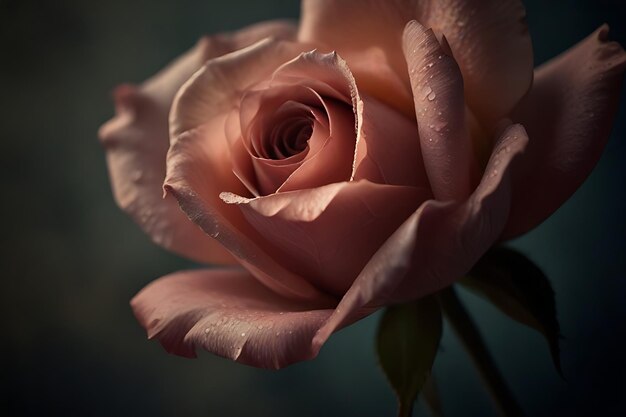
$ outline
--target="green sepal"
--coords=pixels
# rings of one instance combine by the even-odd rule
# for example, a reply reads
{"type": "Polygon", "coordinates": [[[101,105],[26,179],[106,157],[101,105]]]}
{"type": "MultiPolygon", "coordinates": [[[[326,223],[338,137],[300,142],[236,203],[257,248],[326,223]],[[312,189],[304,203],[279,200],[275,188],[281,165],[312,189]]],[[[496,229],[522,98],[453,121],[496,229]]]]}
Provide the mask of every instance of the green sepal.
{"type": "Polygon", "coordinates": [[[379,363],[396,394],[399,404],[398,416],[403,417],[410,416],[414,402],[431,373],[432,366],[439,346],[442,332],[442,319],[440,307],[435,297],[429,296],[409,303],[388,307],[380,321],[376,341],[379,363]]]}
{"type": "Polygon", "coordinates": [[[556,315],[555,294],[547,277],[533,262],[524,255],[512,249],[504,247],[496,247],[487,252],[472,269],[467,276],[459,281],[461,285],[487,300],[506,315],[518,322],[528,326],[540,332],[547,340],[555,367],[560,376],[563,377],[560,359],[559,341],[561,337],[559,325],[556,315]]]}

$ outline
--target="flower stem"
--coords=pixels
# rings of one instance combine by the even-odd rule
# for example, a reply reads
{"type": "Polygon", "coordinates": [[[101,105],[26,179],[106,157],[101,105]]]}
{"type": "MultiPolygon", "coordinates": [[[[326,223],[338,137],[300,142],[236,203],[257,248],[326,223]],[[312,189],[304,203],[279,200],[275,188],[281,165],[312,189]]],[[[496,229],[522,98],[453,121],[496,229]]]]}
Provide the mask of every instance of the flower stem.
{"type": "Polygon", "coordinates": [[[398,412],[398,417],[411,417],[413,413],[413,408],[414,402],[407,403],[403,402],[402,401],[399,405],[398,412]]]}
{"type": "Polygon", "coordinates": [[[504,417],[516,417],[524,415],[522,410],[515,400],[491,356],[474,322],[458,297],[454,288],[450,287],[439,292],[442,309],[448,321],[468,352],[500,415],[504,417]]]}

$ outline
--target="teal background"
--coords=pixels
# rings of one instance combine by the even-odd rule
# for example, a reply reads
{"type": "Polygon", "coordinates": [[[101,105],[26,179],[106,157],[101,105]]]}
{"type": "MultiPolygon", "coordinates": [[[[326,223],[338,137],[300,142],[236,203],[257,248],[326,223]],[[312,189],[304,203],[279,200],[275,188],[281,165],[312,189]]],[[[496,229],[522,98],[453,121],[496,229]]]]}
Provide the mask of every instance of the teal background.
{"type": "MultiPolygon", "coordinates": [[[[375,362],[373,339],[378,316],[373,316],[333,336],[316,360],[275,372],[254,369],[206,354],[192,361],[166,354],[157,343],[145,341],[145,333],[134,320],[127,301],[154,278],[191,265],[153,245],[115,205],[111,196],[103,153],[96,139],[97,128],[112,115],[111,89],[120,82],[140,82],[191,46],[201,34],[234,29],[263,19],[298,16],[298,1],[132,1],[110,0],[105,2],[0,0],[0,146],[2,243],[0,271],[0,416],[59,416],[390,416],[395,414],[394,398],[375,362]]],[[[539,334],[513,323],[472,294],[463,294],[513,392],[529,416],[580,415],[620,416],[626,414],[626,256],[626,201],[624,197],[626,178],[626,99],[622,102],[612,137],[596,170],[574,197],[538,229],[513,242],[548,274],[556,291],[557,308],[565,340],[562,346],[565,383],[554,372],[546,345],[539,334]]],[[[526,2],[538,64],[566,49],[606,21],[612,24],[612,36],[626,46],[626,9],[622,1],[534,1],[526,2]]],[[[454,337],[447,330],[434,368],[447,416],[490,416],[495,415],[472,367],[454,337]]],[[[418,405],[415,415],[426,415],[425,409],[418,405]]]]}

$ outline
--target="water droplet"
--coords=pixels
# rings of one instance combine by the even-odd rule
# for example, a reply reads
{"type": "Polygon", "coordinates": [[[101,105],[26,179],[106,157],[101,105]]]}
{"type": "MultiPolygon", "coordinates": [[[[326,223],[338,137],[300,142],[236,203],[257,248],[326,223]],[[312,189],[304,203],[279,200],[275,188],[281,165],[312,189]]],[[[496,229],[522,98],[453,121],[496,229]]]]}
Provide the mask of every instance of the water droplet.
{"type": "Polygon", "coordinates": [[[279,331],[274,334],[277,336],[278,336],[282,333],[279,331]]]}
{"type": "Polygon", "coordinates": [[[457,21],[457,26],[461,27],[465,26],[466,22],[462,20],[458,20],[460,21],[457,21]]]}
{"type": "Polygon", "coordinates": [[[291,330],[290,329],[288,333],[290,334],[293,334],[293,331],[291,330]]]}
{"type": "Polygon", "coordinates": [[[242,332],[241,335],[243,337],[245,337],[246,333],[245,335],[245,332],[242,332]]]}
{"type": "Polygon", "coordinates": [[[441,116],[442,114],[441,110],[440,112],[439,110],[438,115],[441,116]]]}
{"type": "Polygon", "coordinates": [[[207,334],[211,331],[210,330],[209,328],[205,328],[204,331],[205,334],[207,334]]]}
{"type": "Polygon", "coordinates": [[[436,94],[433,92],[431,92],[427,97],[429,101],[433,101],[436,97],[436,94]]]}
{"type": "Polygon", "coordinates": [[[424,89],[424,97],[428,97],[433,91],[430,86],[426,86],[424,89]]]}
{"type": "Polygon", "coordinates": [[[505,152],[509,153],[511,149],[510,150],[510,146],[506,146],[505,148],[505,152]]]}
{"type": "Polygon", "coordinates": [[[443,57],[444,56],[440,55],[439,54],[438,59],[442,59],[443,57]]]}
{"type": "Polygon", "coordinates": [[[279,315],[284,315],[284,312],[279,312],[279,315]]]}
{"type": "Polygon", "coordinates": [[[500,160],[496,159],[494,162],[494,166],[496,166],[500,164],[500,160]]]}

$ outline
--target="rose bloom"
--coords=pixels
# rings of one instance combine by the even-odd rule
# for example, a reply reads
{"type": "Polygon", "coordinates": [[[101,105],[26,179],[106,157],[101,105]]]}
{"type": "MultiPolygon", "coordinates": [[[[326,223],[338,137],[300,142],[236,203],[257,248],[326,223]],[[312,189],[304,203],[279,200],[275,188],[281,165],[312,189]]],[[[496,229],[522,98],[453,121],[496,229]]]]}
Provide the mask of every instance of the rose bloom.
{"type": "Polygon", "coordinates": [[[156,243],[187,258],[220,267],[182,271],[157,279],[131,301],[137,319],[169,352],[193,358],[198,347],[252,366],[277,368],[315,357],[329,335],[386,305],[417,299],[442,289],[464,275],[493,244],[526,233],[551,215],[583,182],[599,158],[606,143],[618,103],[626,56],[620,45],[608,41],[608,26],[603,26],[569,50],[533,71],[532,47],[522,4],[514,0],[463,1],[303,0],[300,26],[284,21],[265,22],[237,31],[203,38],[188,52],[140,86],[124,85],[115,89],[116,115],[99,130],[105,147],[115,200],[156,243]]]}

